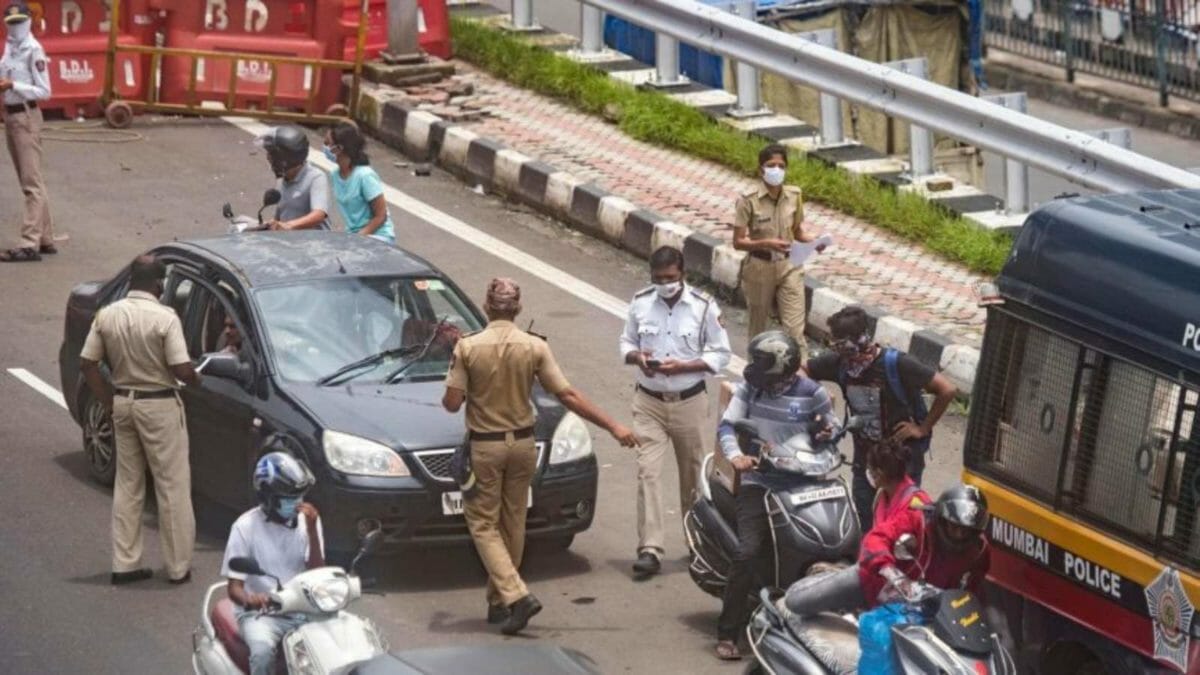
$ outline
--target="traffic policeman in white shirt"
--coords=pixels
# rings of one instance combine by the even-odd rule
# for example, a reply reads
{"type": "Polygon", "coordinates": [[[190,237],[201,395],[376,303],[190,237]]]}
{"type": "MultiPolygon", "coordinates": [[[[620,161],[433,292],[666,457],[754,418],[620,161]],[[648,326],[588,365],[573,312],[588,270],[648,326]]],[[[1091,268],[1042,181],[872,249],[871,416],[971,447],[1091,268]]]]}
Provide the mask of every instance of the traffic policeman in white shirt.
{"type": "Polygon", "coordinates": [[[705,447],[713,429],[707,422],[709,405],[705,377],[719,373],[731,360],[730,344],[716,301],[708,295],[683,283],[684,257],[678,249],[664,246],[655,251],[650,258],[652,286],[634,295],[619,346],[626,363],[638,366],[637,388],[632,407],[635,434],[643,441],[638,451],[638,557],[632,568],[638,575],[649,576],[659,571],[664,550],[664,518],[661,480],[663,457],[668,448],[673,448],[679,472],[681,518],[691,506],[705,447]]]}
{"type": "Polygon", "coordinates": [[[32,23],[29,9],[24,2],[10,2],[3,13],[7,34],[3,56],[0,60],[0,90],[3,94],[7,146],[24,195],[24,216],[21,229],[21,242],[18,247],[0,252],[0,262],[31,262],[41,260],[41,255],[58,253],[53,241],[53,226],[49,210],[48,196],[41,169],[42,157],[41,136],[43,117],[37,103],[50,98],[51,90],[47,56],[42,46],[31,34],[32,23]]]}

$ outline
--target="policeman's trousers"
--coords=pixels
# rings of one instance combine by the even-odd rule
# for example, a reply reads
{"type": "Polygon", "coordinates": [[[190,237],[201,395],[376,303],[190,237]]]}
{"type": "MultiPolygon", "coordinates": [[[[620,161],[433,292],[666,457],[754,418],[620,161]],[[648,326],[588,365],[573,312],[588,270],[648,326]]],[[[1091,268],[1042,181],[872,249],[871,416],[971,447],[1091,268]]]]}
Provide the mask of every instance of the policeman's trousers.
{"type": "Polygon", "coordinates": [[[138,399],[116,396],[113,405],[113,422],[116,447],[116,470],[112,516],[113,572],[129,572],[140,568],[143,550],[142,514],[146,490],[145,474],[148,466],[153,479],[158,508],[160,541],[167,574],[173,579],[181,578],[189,571],[194,550],[195,522],[192,504],[188,440],[184,408],[179,398],[138,399]]]}
{"type": "Polygon", "coordinates": [[[515,439],[509,434],[508,439],[501,441],[471,441],[471,467],[476,479],[477,493],[463,503],[466,520],[477,550],[488,573],[487,600],[490,605],[510,605],[530,593],[517,571],[522,563],[525,542],[525,529],[530,487],[537,467],[537,455],[534,438],[515,439]]]}
{"type": "Polygon", "coordinates": [[[44,117],[40,108],[32,108],[25,112],[6,114],[5,126],[7,146],[24,195],[24,214],[21,231],[21,248],[36,248],[53,244],[53,226],[49,209],[49,198],[42,174],[42,155],[41,136],[44,117]]]}
{"type": "Polygon", "coordinates": [[[701,393],[683,401],[670,402],[659,400],[639,390],[635,393],[632,409],[634,433],[641,439],[641,446],[637,448],[638,478],[637,505],[638,552],[651,552],[661,558],[664,554],[664,519],[662,473],[664,457],[668,449],[673,449],[679,476],[680,521],[692,505],[705,449],[705,439],[712,431],[708,423],[708,393],[701,393]]]}

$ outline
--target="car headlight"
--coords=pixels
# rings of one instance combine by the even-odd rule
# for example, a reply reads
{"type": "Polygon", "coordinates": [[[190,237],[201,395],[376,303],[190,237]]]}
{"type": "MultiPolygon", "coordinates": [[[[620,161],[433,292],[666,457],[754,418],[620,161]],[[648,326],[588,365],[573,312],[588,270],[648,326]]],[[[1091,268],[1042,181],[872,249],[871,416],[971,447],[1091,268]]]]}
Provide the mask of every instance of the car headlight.
{"type": "Polygon", "coordinates": [[[557,426],[553,435],[549,463],[557,464],[579,460],[585,458],[593,453],[591,436],[585,423],[579,416],[572,412],[567,412],[557,426]]]}
{"type": "Polygon", "coordinates": [[[326,457],[331,467],[344,473],[361,475],[382,476],[410,476],[411,474],[406,464],[394,450],[388,446],[353,435],[328,430],[323,433],[322,441],[326,457]]]}
{"type": "Polygon", "coordinates": [[[305,585],[304,592],[311,604],[321,611],[327,613],[333,613],[339,611],[348,604],[351,587],[349,580],[343,576],[339,576],[311,585],[305,585]]]}

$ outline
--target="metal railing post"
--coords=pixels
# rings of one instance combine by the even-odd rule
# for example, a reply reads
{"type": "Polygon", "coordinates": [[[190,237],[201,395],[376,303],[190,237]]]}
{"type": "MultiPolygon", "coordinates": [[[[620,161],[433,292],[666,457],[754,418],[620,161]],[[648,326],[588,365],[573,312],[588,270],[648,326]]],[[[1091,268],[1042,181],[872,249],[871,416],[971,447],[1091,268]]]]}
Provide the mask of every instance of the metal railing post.
{"type": "MultiPolygon", "coordinates": [[[[843,144],[845,140],[842,114],[841,101],[835,96],[822,91],[819,95],[819,104],[821,144],[825,146],[843,144]]],[[[796,35],[819,45],[833,49],[837,49],[837,34],[832,28],[799,33],[796,35]]]]}
{"type": "Polygon", "coordinates": [[[1061,37],[1064,54],[1064,64],[1066,79],[1068,83],[1074,83],[1075,75],[1071,25],[1072,16],[1071,12],[1072,0],[1055,0],[1058,3],[1060,20],[1062,25],[1061,32],[1061,37]]]}
{"type": "MultiPolygon", "coordinates": [[[[1005,185],[1005,210],[1010,213],[1022,213],[1029,210],[1029,173],[1028,166],[1019,160],[1009,157],[1005,157],[1004,181],[1005,185]]],[[[1007,93],[987,95],[982,98],[1008,109],[1021,113],[1027,113],[1027,98],[1024,92],[1007,93]]]]}
{"type": "Polygon", "coordinates": [[[655,54],[657,75],[655,84],[659,86],[669,86],[682,84],[679,68],[679,44],[677,39],[663,33],[655,33],[655,54]]]}
{"type": "Polygon", "coordinates": [[[581,51],[585,54],[597,54],[603,50],[603,14],[601,10],[581,2],[581,51]]]}
{"type": "Polygon", "coordinates": [[[1131,150],[1133,145],[1132,140],[1132,133],[1130,127],[1117,127],[1097,130],[1087,130],[1086,133],[1106,142],[1117,146],[1127,150],[1131,150]]]}
{"type": "Polygon", "coordinates": [[[1166,31],[1166,0],[1155,0],[1156,15],[1154,23],[1156,72],[1159,91],[1159,103],[1161,107],[1167,107],[1169,103],[1169,80],[1166,47],[1167,36],[1166,31]]]}
{"type": "MultiPolygon", "coordinates": [[[[910,137],[910,161],[909,178],[914,180],[933,173],[933,136],[929,130],[919,125],[910,123],[909,127],[910,137]]],[[[885,63],[885,65],[915,77],[928,80],[928,66],[926,58],[921,57],[885,63]]]]}
{"type": "MultiPolygon", "coordinates": [[[[768,113],[762,105],[761,92],[761,82],[758,68],[738,60],[736,65],[737,102],[729,114],[736,117],[745,117],[762,115],[768,113]]],[[[733,0],[731,8],[733,14],[750,21],[757,21],[757,0],[733,0]]]]}
{"type": "Polygon", "coordinates": [[[534,19],[533,4],[532,0],[512,0],[512,23],[514,28],[521,29],[532,29],[534,26],[534,19]]]}

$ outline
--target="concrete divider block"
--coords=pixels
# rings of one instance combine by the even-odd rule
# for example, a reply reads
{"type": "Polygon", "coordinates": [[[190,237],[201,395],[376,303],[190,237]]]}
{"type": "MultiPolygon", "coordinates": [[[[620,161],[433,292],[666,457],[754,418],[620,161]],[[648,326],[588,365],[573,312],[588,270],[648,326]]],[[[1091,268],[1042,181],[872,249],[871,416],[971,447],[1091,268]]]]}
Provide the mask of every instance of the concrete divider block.
{"type": "Polygon", "coordinates": [[[739,251],[728,245],[723,245],[716,248],[713,253],[712,279],[728,289],[736,289],[739,284],[741,268],[746,255],[745,251],[739,251]]]}
{"type": "Polygon", "coordinates": [[[906,352],[910,350],[913,335],[921,329],[916,324],[896,316],[882,316],[877,320],[874,335],[875,341],[882,346],[891,347],[906,352]]]}
{"type": "Polygon", "coordinates": [[[412,111],[406,116],[403,134],[404,148],[407,153],[419,157],[427,157],[430,150],[430,132],[433,125],[440,121],[439,117],[424,111],[412,111]]]}
{"type": "Polygon", "coordinates": [[[651,251],[663,246],[671,246],[683,252],[686,239],[695,232],[690,228],[670,221],[664,221],[656,223],[652,242],[651,251]]]}
{"type": "Polygon", "coordinates": [[[627,250],[643,258],[649,258],[653,251],[652,247],[653,243],[655,224],[664,220],[662,216],[651,211],[643,209],[638,209],[630,213],[625,223],[625,227],[622,236],[621,245],[627,250]]]}
{"type": "Polygon", "coordinates": [[[497,154],[506,147],[501,143],[487,138],[477,137],[470,142],[466,162],[466,171],[469,177],[481,184],[490,188],[494,183],[494,174],[497,154]]]}
{"type": "Polygon", "coordinates": [[[520,181],[522,166],[526,163],[532,161],[532,158],[509,148],[505,148],[496,153],[493,177],[493,186],[507,195],[516,195],[520,189],[520,181]]]}
{"type": "Polygon", "coordinates": [[[963,394],[971,394],[980,355],[979,350],[965,345],[951,344],[944,348],[942,352],[939,365],[942,372],[963,394]]]}
{"type": "Polygon", "coordinates": [[[589,182],[575,187],[572,193],[569,215],[569,220],[577,225],[587,234],[598,237],[603,237],[599,219],[601,201],[611,193],[594,183],[589,182]]]}
{"type": "Polygon", "coordinates": [[[445,132],[438,155],[440,161],[445,168],[460,170],[466,169],[472,141],[478,138],[478,134],[462,127],[448,127],[445,132]]]}
{"type": "Polygon", "coordinates": [[[573,194],[576,186],[580,185],[584,182],[572,174],[560,171],[551,174],[548,178],[546,184],[546,201],[553,215],[564,218],[570,214],[573,194]]]}
{"type": "Polygon", "coordinates": [[[828,336],[827,320],[834,314],[846,306],[859,304],[854,298],[825,287],[813,289],[812,301],[807,314],[808,332],[823,338],[828,336]]]}
{"type": "Polygon", "coordinates": [[[623,239],[626,223],[631,213],[638,209],[637,205],[622,197],[614,195],[604,196],[600,201],[598,213],[599,225],[605,239],[615,244],[620,244],[623,239]]]}

